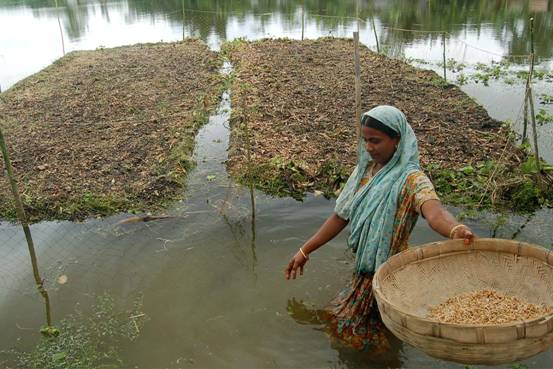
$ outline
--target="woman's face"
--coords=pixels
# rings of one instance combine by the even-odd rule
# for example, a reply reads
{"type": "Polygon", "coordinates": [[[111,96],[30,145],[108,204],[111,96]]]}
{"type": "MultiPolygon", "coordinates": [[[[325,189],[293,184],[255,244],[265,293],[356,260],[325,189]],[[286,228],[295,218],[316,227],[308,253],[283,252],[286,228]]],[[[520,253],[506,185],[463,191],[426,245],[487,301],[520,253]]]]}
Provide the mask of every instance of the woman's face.
{"type": "Polygon", "coordinates": [[[399,143],[400,137],[392,138],[378,130],[370,127],[362,126],[361,129],[361,135],[364,140],[366,149],[373,159],[373,160],[379,164],[384,165],[390,160],[395,152],[396,147],[399,143]]]}

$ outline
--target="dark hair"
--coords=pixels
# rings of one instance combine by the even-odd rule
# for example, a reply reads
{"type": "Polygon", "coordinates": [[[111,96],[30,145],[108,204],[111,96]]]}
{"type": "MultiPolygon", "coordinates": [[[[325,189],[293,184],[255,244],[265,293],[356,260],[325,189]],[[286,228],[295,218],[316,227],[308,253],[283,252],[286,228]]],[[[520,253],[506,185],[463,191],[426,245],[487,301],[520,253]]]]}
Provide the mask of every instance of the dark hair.
{"type": "Polygon", "coordinates": [[[382,132],[391,138],[395,138],[399,136],[399,133],[393,129],[384,124],[380,121],[366,114],[362,117],[361,121],[361,125],[364,126],[376,129],[382,132]]]}

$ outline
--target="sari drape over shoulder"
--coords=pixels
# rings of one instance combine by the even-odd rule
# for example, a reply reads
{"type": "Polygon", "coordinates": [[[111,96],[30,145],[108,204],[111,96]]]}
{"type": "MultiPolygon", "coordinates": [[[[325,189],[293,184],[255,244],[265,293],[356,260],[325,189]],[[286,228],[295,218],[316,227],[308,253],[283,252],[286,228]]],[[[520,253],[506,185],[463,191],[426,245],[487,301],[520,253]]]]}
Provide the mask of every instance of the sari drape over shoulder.
{"type": "Polygon", "coordinates": [[[356,261],[355,265],[357,273],[372,273],[389,258],[393,234],[395,217],[398,207],[399,196],[409,176],[420,170],[419,153],[415,135],[404,114],[395,107],[383,105],[375,108],[366,113],[400,134],[400,140],[398,146],[392,158],[366,185],[359,188],[359,184],[372,158],[365,148],[361,139],[358,144],[358,162],[336,202],[335,213],[342,218],[350,221],[351,234],[348,239],[348,245],[356,255],[356,261]]]}

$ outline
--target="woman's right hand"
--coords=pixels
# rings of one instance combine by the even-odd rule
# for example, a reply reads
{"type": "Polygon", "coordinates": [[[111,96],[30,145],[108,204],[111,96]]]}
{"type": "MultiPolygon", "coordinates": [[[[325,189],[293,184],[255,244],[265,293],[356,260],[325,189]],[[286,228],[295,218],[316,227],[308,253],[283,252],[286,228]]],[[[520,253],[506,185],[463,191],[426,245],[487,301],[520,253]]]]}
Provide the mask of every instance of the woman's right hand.
{"type": "Polygon", "coordinates": [[[284,272],[285,274],[286,279],[290,279],[291,276],[294,279],[296,279],[297,273],[298,268],[299,270],[299,274],[303,276],[303,268],[306,263],[308,259],[298,250],[298,251],[291,259],[289,263],[284,272]]]}

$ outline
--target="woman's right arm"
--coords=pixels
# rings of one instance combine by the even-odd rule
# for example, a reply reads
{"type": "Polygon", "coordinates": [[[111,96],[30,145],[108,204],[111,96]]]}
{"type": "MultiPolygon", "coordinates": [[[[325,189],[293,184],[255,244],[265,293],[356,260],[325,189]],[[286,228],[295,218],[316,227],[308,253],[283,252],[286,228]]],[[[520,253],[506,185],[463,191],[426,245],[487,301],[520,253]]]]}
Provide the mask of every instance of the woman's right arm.
{"type": "Polygon", "coordinates": [[[341,218],[335,213],[333,213],[320,228],[300,249],[292,258],[285,270],[285,279],[296,278],[297,270],[298,268],[300,271],[300,275],[303,275],[303,267],[307,261],[310,253],[311,253],[331,240],[343,230],[349,222],[341,218]]]}

